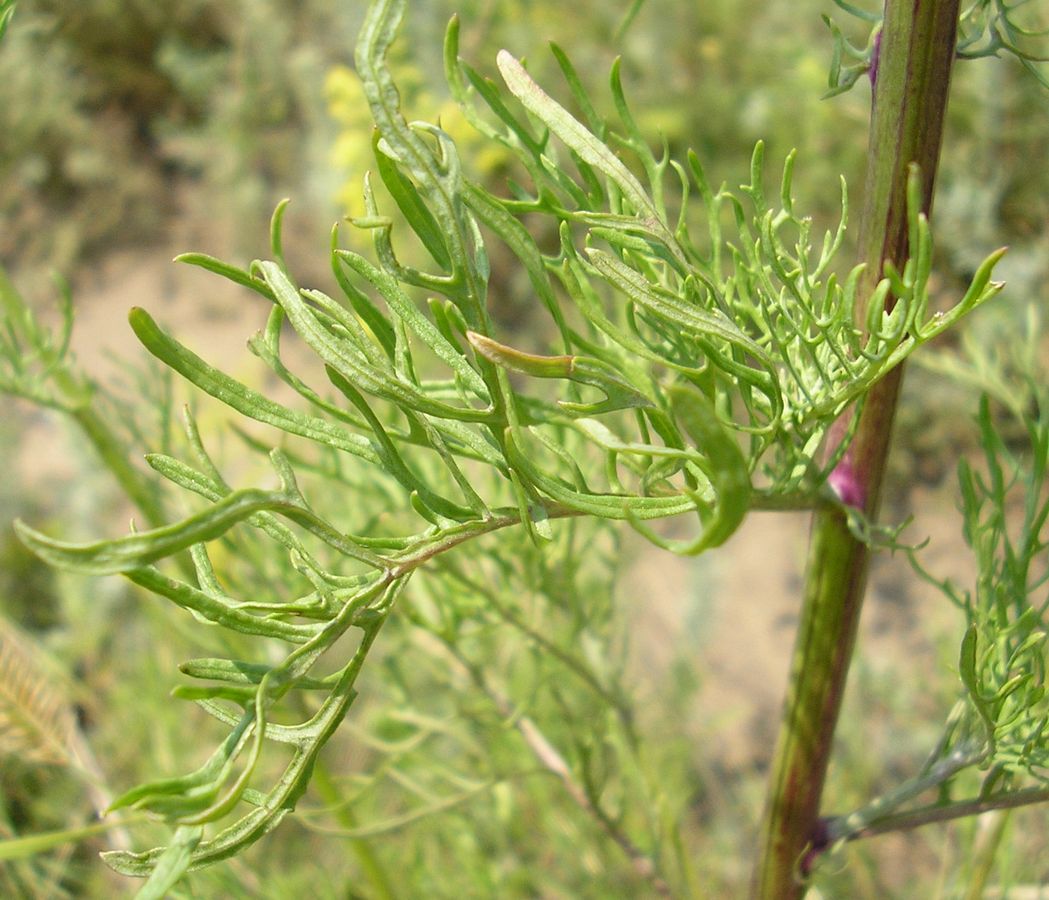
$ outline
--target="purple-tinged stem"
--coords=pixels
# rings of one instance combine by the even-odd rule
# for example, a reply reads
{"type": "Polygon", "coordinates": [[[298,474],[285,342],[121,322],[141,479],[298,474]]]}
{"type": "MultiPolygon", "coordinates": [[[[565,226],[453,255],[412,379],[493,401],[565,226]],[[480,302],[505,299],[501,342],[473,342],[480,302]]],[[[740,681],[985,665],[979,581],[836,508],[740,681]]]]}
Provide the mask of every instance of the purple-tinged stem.
{"type": "MultiPolygon", "coordinates": [[[[821,798],[865,590],[869,549],[852,536],[841,508],[830,503],[814,513],[804,593],[784,713],[774,761],[751,896],[757,900],[793,900],[804,895],[806,877],[826,842],[819,816],[821,798]]],[[[941,144],[956,37],[960,0],[886,0],[884,22],[879,42],[870,134],[865,203],[860,232],[861,260],[867,265],[859,296],[869,298],[889,260],[902,270],[907,257],[908,228],[906,190],[909,166],[917,163],[922,177],[922,210],[929,213],[941,144]]],[[[841,500],[876,518],[903,369],[897,367],[868,393],[852,445],[830,480],[841,500]]],[[[865,303],[857,311],[857,322],[866,322],[865,303]]]]}

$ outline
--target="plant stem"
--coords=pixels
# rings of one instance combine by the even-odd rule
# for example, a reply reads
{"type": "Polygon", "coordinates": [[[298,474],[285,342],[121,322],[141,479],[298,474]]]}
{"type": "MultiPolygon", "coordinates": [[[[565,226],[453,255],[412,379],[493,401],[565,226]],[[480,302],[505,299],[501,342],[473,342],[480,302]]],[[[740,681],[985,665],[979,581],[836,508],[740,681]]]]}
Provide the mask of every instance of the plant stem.
{"type": "Polygon", "coordinates": [[[893,790],[874,801],[866,807],[851,814],[824,819],[824,829],[828,842],[832,843],[842,840],[853,840],[854,836],[865,832],[868,826],[888,820],[900,806],[923,793],[937,787],[941,787],[958,772],[978,764],[986,758],[986,752],[970,753],[962,749],[933,765],[924,775],[903,783],[893,790]]]}
{"type": "Polygon", "coordinates": [[[973,855],[970,878],[964,900],[982,900],[995,861],[1011,817],[1011,810],[994,810],[981,817],[978,823],[980,829],[973,847],[973,855]]]}
{"type": "Polygon", "coordinates": [[[1049,802],[1049,788],[1036,787],[1020,790],[1013,790],[980,798],[944,803],[936,803],[888,815],[867,824],[862,828],[844,835],[842,839],[850,842],[892,832],[909,830],[933,823],[940,823],[996,811],[1008,810],[1049,802]]]}
{"type": "MultiPolygon", "coordinates": [[[[396,894],[389,876],[368,840],[363,838],[351,839],[353,851],[360,866],[375,892],[374,896],[383,900],[395,900],[396,894]]],[[[346,805],[326,766],[322,761],[318,761],[314,769],[312,782],[321,798],[333,809],[335,817],[343,828],[350,830],[356,827],[358,823],[351,807],[346,805]]]]}
{"type": "MultiPolygon", "coordinates": [[[[43,379],[52,391],[22,393],[17,386],[19,378],[13,379],[15,385],[4,387],[3,392],[24,396],[42,406],[50,407],[67,415],[74,420],[95,449],[105,467],[109,469],[125,493],[152,527],[163,525],[166,520],[159,493],[154,483],[129,461],[129,448],[121,443],[93,403],[97,387],[74,367],[63,341],[62,349],[57,349],[54,336],[42,327],[5,272],[0,268],[0,318],[12,332],[13,341],[5,352],[35,360],[45,371],[43,379]]],[[[22,377],[31,383],[32,378],[22,373],[22,377]]],[[[67,326],[73,320],[67,317],[67,326]]]]}
{"type": "Polygon", "coordinates": [[[132,464],[129,458],[129,449],[116,438],[111,427],[107,426],[100,414],[90,403],[70,411],[71,416],[89,440],[105,466],[113,475],[126,495],[143,515],[150,527],[160,527],[168,521],[159,493],[155,484],[132,464]]]}
{"type": "Polygon", "coordinates": [[[558,778],[567,794],[576,805],[594,819],[606,833],[621,849],[629,859],[635,874],[649,884],[654,896],[671,897],[671,890],[661,873],[656,861],[641,849],[615,820],[574,776],[566,759],[529,717],[518,714],[510,700],[489,682],[482,668],[471,662],[451,643],[443,641],[443,646],[468,674],[472,681],[493,703],[502,717],[513,723],[529,749],[543,768],[558,778]]]}
{"type": "MultiPolygon", "coordinates": [[[[814,513],[805,587],[783,721],[777,745],[752,892],[752,897],[785,900],[801,897],[806,888],[797,875],[806,876],[816,856],[827,846],[820,826],[819,811],[833,737],[856,636],[870,550],[851,535],[842,508],[828,503],[814,513]]],[[[859,297],[868,298],[890,260],[901,271],[907,256],[908,229],[906,188],[909,166],[917,163],[922,177],[922,211],[929,213],[942,137],[959,11],[959,0],[886,0],[874,89],[865,202],[860,233],[861,260],[867,264],[859,297]]],[[[872,520],[876,519],[902,371],[899,367],[873,387],[865,399],[853,443],[831,478],[842,500],[861,509],[872,520]]],[[[865,303],[859,303],[857,322],[866,323],[865,303]]]]}

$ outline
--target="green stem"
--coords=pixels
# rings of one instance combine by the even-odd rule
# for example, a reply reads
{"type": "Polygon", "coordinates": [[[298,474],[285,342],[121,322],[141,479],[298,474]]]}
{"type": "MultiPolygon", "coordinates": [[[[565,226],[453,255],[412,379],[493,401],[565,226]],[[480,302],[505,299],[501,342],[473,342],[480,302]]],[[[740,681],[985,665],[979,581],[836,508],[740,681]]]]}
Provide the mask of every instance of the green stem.
{"type": "MultiPolygon", "coordinates": [[[[361,867],[375,892],[374,896],[380,900],[396,900],[397,895],[387,872],[367,839],[357,838],[351,840],[353,851],[361,867]]],[[[340,792],[334,783],[325,763],[318,762],[314,770],[312,783],[323,801],[330,806],[339,824],[348,831],[357,827],[358,823],[352,810],[345,802],[340,792]]]]}
{"type": "Polygon", "coordinates": [[[466,671],[478,689],[492,701],[503,718],[513,723],[531,752],[543,767],[558,778],[567,794],[579,808],[592,817],[629,858],[635,874],[648,883],[654,896],[671,897],[671,890],[661,873],[657,860],[646,854],[623,828],[619,818],[609,813],[602,805],[600,799],[575,777],[568,762],[530,718],[519,714],[506,696],[490,684],[482,667],[472,662],[450,641],[442,641],[449,653],[466,671]]]}
{"type": "Polygon", "coordinates": [[[935,764],[922,776],[905,782],[862,809],[847,815],[823,819],[828,842],[833,843],[842,840],[853,840],[854,836],[865,832],[868,827],[888,820],[900,806],[927,791],[944,785],[960,771],[980,764],[986,757],[987,751],[967,752],[963,748],[935,764]]]}
{"type": "MultiPolygon", "coordinates": [[[[94,400],[98,388],[75,368],[64,346],[59,350],[55,336],[42,327],[28,305],[4,271],[0,268],[0,317],[15,336],[8,350],[15,355],[23,354],[36,361],[44,371],[47,384],[53,391],[22,395],[32,398],[38,405],[50,407],[69,416],[77,423],[126,494],[151,526],[156,527],[165,523],[165,516],[159,493],[150,479],[129,461],[129,448],[117,439],[95,407],[94,400]]],[[[7,387],[6,392],[19,394],[17,387],[7,387]]],[[[71,312],[67,311],[67,327],[71,321],[71,312]]]]}
{"type": "MultiPolygon", "coordinates": [[[[762,828],[762,843],[752,886],[752,897],[770,900],[790,900],[805,894],[804,880],[817,854],[826,848],[826,836],[820,828],[819,811],[833,737],[859,622],[869,558],[868,547],[853,538],[841,508],[828,504],[814,513],[804,593],[786,703],[770,781],[770,792],[762,828]]],[[[922,209],[928,214],[939,156],[956,36],[960,0],[886,0],[884,22],[878,50],[864,207],[860,236],[861,260],[867,265],[860,296],[869,297],[889,260],[902,270],[907,255],[906,187],[909,167],[916,163],[922,175],[922,209]]],[[[830,479],[843,501],[859,508],[872,520],[876,517],[902,372],[899,367],[870,390],[849,451],[830,479]]],[[[865,309],[859,308],[857,322],[866,322],[865,309]]]]}
{"type": "Polygon", "coordinates": [[[133,465],[128,457],[128,447],[116,439],[112,431],[89,401],[88,405],[71,410],[70,415],[85,434],[103,462],[115,478],[126,495],[143,515],[150,526],[159,527],[167,523],[167,519],[156,485],[133,465]]]}
{"type": "Polygon", "coordinates": [[[17,838],[12,838],[0,841],[0,860],[7,861],[32,857],[64,845],[81,842],[90,837],[146,821],[148,817],[139,815],[105,822],[97,822],[87,825],[58,831],[39,833],[17,838]]]}
{"type": "Polygon", "coordinates": [[[982,900],[999,850],[1011,817],[1010,810],[994,810],[981,819],[979,823],[981,827],[974,845],[970,880],[966,890],[965,900],[982,900]]]}
{"type": "MultiPolygon", "coordinates": [[[[1013,790],[980,798],[944,803],[936,803],[902,812],[890,814],[867,824],[862,828],[842,835],[841,839],[850,842],[892,832],[911,830],[931,823],[942,823],[961,818],[966,818],[991,812],[1009,810],[1049,802],[1049,788],[1038,787],[1019,790],[1013,790]]],[[[831,828],[836,827],[832,819],[831,828]]]]}

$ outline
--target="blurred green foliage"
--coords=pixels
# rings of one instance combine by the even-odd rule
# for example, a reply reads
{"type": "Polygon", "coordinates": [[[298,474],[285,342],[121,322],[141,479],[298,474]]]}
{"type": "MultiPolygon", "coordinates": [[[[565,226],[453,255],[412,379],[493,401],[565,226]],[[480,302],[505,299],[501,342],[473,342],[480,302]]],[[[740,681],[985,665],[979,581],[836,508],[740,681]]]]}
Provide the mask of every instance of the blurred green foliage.
{"type": "MultiPolygon", "coordinates": [[[[525,769],[517,724],[524,717],[563,720],[555,736],[598,774],[637,765],[630,778],[658,773],[670,817],[685,814],[688,843],[700,847],[710,896],[735,896],[745,876],[739,865],[760,772],[699,772],[695,751],[668,717],[688,706],[702,676],[686,658],[688,677],[651,684],[659,705],[642,710],[649,728],[666,736],[655,759],[632,760],[621,723],[587,723],[587,685],[577,672],[558,684],[536,683],[534,621],[556,620],[567,650],[599,640],[628,651],[624,620],[592,607],[585,627],[571,621],[555,584],[522,591],[518,605],[503,610],[488,602],[483,583],[500,578],[499,556],[529,551],[503,538],[480,576],[428,585],[456,591],[457,622],[479,657],[499,657],[504,686],[529,702],[508,711],[462,660],[411,626],[448,605],[421,592],[384,637],[383,677],[355,714],[355,732],[335,739],[326,754],[331,781],[278,840],[255,847],[236,863],[190,876],[183,896],[353,896],[367,858],[427,896],[641,896],[644,890],[547,774],[525,769]],[[389,826],[376,838],[355,830],[358,816],[389,826]],[[597,743],[576,741],[578,721],[597,743]],[[351,796],[353,815],[333,801],[351,796]]],[[[21,102],[0,104],[0,260],[64,269],[121,241],[137,242],[159,233],[186,185],[205,184],[216,214],[249,233],[284,192],[318,209],[356,213],[362,173],[372,166],[370,123],[346,65],[361,11],[356,3],[190,0],[161,5],[144,0],[23,0],[0,55],[0,85],[21,102]]],[[[555,0],[439,0],[414,4],[404,41],[412,55],[398,62],[408,112],[453,123],[439,55],[444,27],[453,10],[462,17],[462,56],[495,78],[494,52],[508,46],[548,87],[561,83],[547,40],[567,47],[598,103],[611,103],[602,85],[614,56],[621,53],[625,82],[642,131],[663,135],[673,151],[695,146],[715,183],[745,172],[755,139],[764,138],[772,159],[800,149],[795,187],[821,226],[838,214],[837,174],[859,186],[865,162],[867,86],[822,102],[831,41],[819,17],[831,3],[742,0],[648,2],[621,35],[617,33],[630,4],[583,0],[568,16],[555,0]]],[[[184,766],[185,711],[172,703],[154,703],[147,716],[129,711],[169,690],[178,661],[207,652],[236,653],[227,636],[202,649],[200,631],[135,589],[50,574],[6,534],[0,544],[0,609],[34,633],[80,686],[71,698],[114,787],[184,766]],[[98,628],[98,619],[122,622],[121,629],[98,628]]],[[[959,64],[937,205],[938,255],[949,294],[998,243],[1013,245],[1000,270],[1015,297],[1043,296],[1049,272],[1049,167],[1037,165],[1049,136],[1041,90],[1013,61],[959,64]]],[[[55,769],[5,770],[0,830],[24,833],[85,821],[90,807],[78,778],[55,769]]],[[[90,852],[112,843],[100,839],[40,868],[5,868],[2,888],[12,896],[110,896],[117,889],[90,852]]],[[[910,896],[915,884],[865,880],[862,864],[829,882],[844,897],[910,896]]],[[[528,282],[496,256],[493,283],[505,290],[506,317],[527,323],[528,282]]],[[[108,490],[98,470],[86,465],[65,488],[95,522],[108,490]]],[[[909,707],[910,689],[884,680],[872,688],[903,729],[926,718],[909,707]]],[[[605,535],[606,569],[581,573],[588,598],[609,598],[620,549],[605,535]]],[[[466,131],[452,125],[475,176],[498,183],[508,163],[498,154],[472,153],[466,131]]],[[[938,445],[975,440],[970,423],[950,409],[938,445]]],[[[5,519],[51,500],[18,496],[11,482],[0,486],[5,519]]],[[[877,773],[859,771],[841,796],[858,800],[878,790],[877,773]]],[[[842,736],[857,764],[865,758],[867,736],[860,726],[842,736]]],[[[929,436],[928,419],[921,405],[908,427],[914,443],[929,436]]],[[[719,723],[705,723],[691,739],[717,743],[719,723]]],[[[945,839],[952,853],[973,839],[961,828],[945,839]]],[[[927,398],[929,384],[916,372],[909,391],[927,398]]],[[[14,435],[2,432],[4,459],[14,458],[14,435]]],[[[201,713],[195,727],[222,733],[201,713]]],[[[997,316],[1015,319],[1015,308],[1003,303],[997,316]]],[[[934,405],[961,404],[962,391],[934,405]]]]}
{"type": "Polygon", "coordinates": [[[275,192],[290,191],[322,197],[330,188],[310,180],[323,171],[329,138],[321,90],[326,70],[348,53],[362,12],[353,5],[323,0],[288,5],[267,0],[191,0],[163,5],[143,0],[87,0],[73,4],[58,0],[25,0],[0,56],[0,84],[24,101],[0,105],[0,213],[8,224],[0,238],[0,260],[21,266],[46,265],[68,271],[81,256],[121,243],[138,243],[156,237],[182,198],[181,185],[203,181],[215,203],[209,210],[231,228],[236,221],[249,228],[269,216],[275,192]]]}

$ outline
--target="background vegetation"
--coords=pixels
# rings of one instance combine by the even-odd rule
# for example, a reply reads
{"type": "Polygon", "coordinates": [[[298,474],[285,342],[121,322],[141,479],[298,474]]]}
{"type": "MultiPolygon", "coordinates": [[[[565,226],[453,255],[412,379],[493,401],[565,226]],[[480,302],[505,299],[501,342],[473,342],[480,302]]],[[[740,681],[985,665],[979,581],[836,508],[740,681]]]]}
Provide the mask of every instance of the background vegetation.
{"type": "MultiPolygon", "coordinates": [[[[676,595],[656,604],[636,545],[610,530],[593,538],[599,564],[577,567],[570,537],[554,572],[535,563],[518,607],[497,608],[484,586],[501,578],[499,556],[529,553],[528,545],[499,537],[481,571],[448,572],[447,597],[419,595],[383,637],[382,677],[373,676],[299,816],[236,862],[189,878],[190,895],[285,897],[307,885],[322,896],[381,896],[383,882],[429,896],[644,896],[624,849],[602,839],[603,826],[538,765],[520,722],[562,720],[553,738],[589,774],[605,808],[628,815],[615,790],[647,792],[668,818],[683,817],[682,857],[709,896],[736,896],[745,878],[769,748],[755,711],[774,716],[779,690],[717,708],[698,700],[721,676],[705,655],[717,586],[731,581],[702,562],[683,567],[676,595]],[[622,717],[603,726],[586,719],[595,684],[621,701],[622,717]],[[632,715],[658,740],[654,757],[635,758],[628,746],[632,715]],[[544,661],[580,648],[589,669],[567,679],[544,661]],[[478,659],[495,659],[494,684],[475,668],[478,659]],[[455,621],[433,621],[451,607],[455,621]]],[[[186,0],[175,3],[25,0],[0,52],[0,86],[20,102],[0,104],[0,260],[42,309],[50,302],[49,271],[61,271],[77,291],[116,249],[148,256],[186,248],[251,257],[263,251],[266,219],[278,198],[294,197],[290,246],[295,268],[326,284],[324,245],[331,220],[353,207],[371,151],[366,114],[347,66],[360,12],[354,3],[186,0]],[[218,245],[169,246],[186,228],[218,245]]],[[[829,3],[728,1],[649,4],[622,30],[630,4],[582,2],[571,18],[549,0],[416,3],[400,45],[408,111],[451,119],[440,59],[442,32],[452,11],[462,17],[462,55],[490,75],[499,46],[528,58],[539,82],[557,83],[549,39],[567,47],[597,100],[616,54],[642,129],[700,153],[712,182],[744,180],[755,139],[764,138],[770,160],[799,148],[795,193],[826,223],[837,214],[837,174],[859,186],[864,164],[868,89],[822,101],[832,40],[819,18],[829,3]]],[[[206,654],[197,628],[125,584],[55,574],[27,555],[6,531],[0,539],[1,673],[14,671],[7,708],[35,711],[0,744],[0,834],[23,834],[85,823],[107,794],[187,764],[186,711],[166,700],[182,660],[206,654]]],[[[1010,289],[967,334],[969,355],[1008,353],[1021,330],[1026,300],[1044,298],[1049,271],[1049,166],[1039,165],[1049,133],[1045,91],[1010,61],[959,65],[937,201],[938,278],[953,292],[994,245],[1012,246],[1000,270],[1010,289]]],[[[957,690],[949,672],[960,625],[948,604],[923,594],[897,568],[884,564],[871,626],[885,633],[855,672],[832,792],[842,808],[859,805],[880,789],[876,780],[921,760],[957,690]]],[[[39,413],[5,398],[0,444],[0,503],[5,521],[17,515],[78,537],[97,533],[100,514],[112,516],[114,534],[127,514],[116,489],[75,435],[45,430],[50,457],[26,449],[23,435],[40,432],[39,413]]],[[[975,445],[973,386],[918,368],[910,373],[890,513],[899,519],[920,504],[951,506],[949,495],[929,492],[951,471],[957,452],[975,445]]],[[[826,866],[819,885],[828,897],[958,896],[981,826],[967,823],[853,848],[840,872],[826,866]]],[[[0,867],[0,894],[15,896],[108,896],[127,888],[97,863],[96,851],[125,839],[112,834],[73,849],[0,867]]],[[[1045,812],[1022,812],[999,873],[1003,883],[1044,883],[1045,812]]],[[[526,282],[495,258],[499,317],[523,331],[534,325],[526,282]]],[[[166,450],[177,440],[167,412],[183,401],[154,387],[156,416],[128,423],[144,448],[166,450]]],[[[505,159],[471,154],[472,173],[497,182],[505,176],[505,159]]],[[[116,390],[146,391],[134,361],[116,390]]],[[[113,329],[123,328],[123,309],[113,309],[113,329]]]]}

